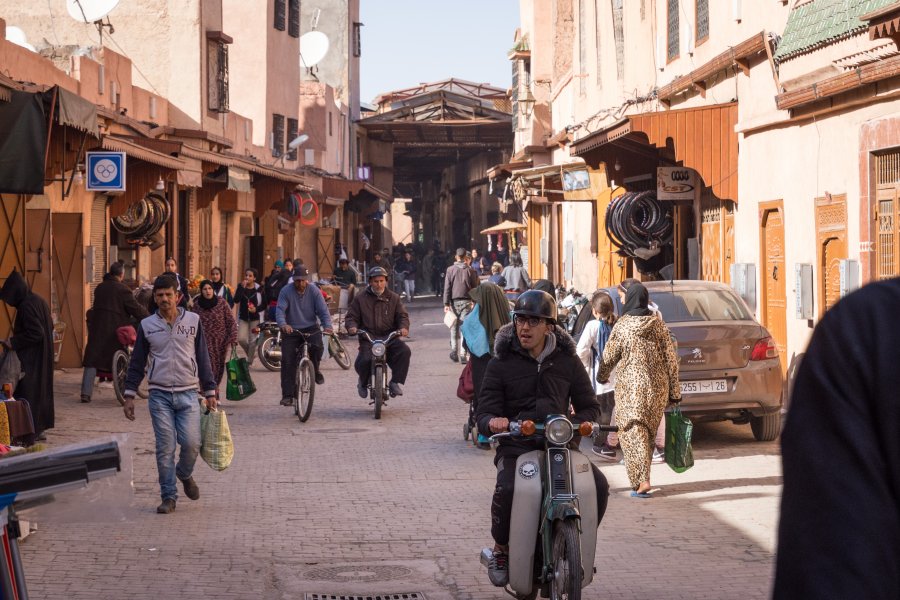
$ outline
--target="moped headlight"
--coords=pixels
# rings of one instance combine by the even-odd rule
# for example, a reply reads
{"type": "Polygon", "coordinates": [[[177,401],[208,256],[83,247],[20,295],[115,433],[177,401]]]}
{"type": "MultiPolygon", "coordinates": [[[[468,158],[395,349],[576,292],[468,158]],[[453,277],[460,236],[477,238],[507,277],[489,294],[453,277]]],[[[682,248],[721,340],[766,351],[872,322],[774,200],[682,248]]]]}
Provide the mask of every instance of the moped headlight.
{"type": "Polygon", "coordinates": [[[549,420],[545,426],[545,434],[547,438],[552,444],[563,445],[567,443],[573,438],[574,432],[574,427],[570,421],[563,417],[558,417],[549,420]]]}
{"type": "Polygon", "coordinates": [[[378,343],[380,344],[373,344],[371,352],[374,357],[380,357],[384,355],[386,350],[386,345],[378,343]]]}

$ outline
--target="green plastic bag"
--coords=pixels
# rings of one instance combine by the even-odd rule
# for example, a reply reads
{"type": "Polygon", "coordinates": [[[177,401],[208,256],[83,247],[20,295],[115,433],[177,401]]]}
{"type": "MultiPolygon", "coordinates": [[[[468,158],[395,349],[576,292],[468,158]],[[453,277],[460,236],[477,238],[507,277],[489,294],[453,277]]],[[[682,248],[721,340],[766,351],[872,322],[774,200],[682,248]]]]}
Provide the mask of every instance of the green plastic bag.
{"type": "Polygon", "coordinates": [[[229,426],[224,410],[208,410],[204,407],[201,411],[201,443],[200,454],[204,461],[213,469],[217,471],[223,471],[230,465],[234,455],[234,449],[229,426]]]}
{"type": "Polygon", "coordinates": [[[691,444],[693,423],[681,413],[680,409],[677,405],[671,412],[665,413],[666,425],[665,450],[665,460],[669,467],[677,473],[681,473],[692,467],[694,463],[691,444]]]}
{"type": "Polygon", "coordinates": [[[237,401],[242,400],[253,394],[257,390],[250,376],[249,367],[246,358],[239,358],[234,348],[232,357],[226,364],[226,373],[227,377],[226,392],[226,399],[233,401],[237,401]]]}

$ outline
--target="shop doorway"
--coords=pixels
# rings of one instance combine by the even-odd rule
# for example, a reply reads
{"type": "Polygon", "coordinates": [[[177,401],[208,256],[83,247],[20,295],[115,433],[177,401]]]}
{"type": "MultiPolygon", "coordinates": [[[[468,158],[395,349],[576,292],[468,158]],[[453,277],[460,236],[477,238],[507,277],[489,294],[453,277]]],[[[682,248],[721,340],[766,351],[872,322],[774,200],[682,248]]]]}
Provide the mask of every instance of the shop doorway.
{"type": "Polygon", "coordinates": [[[892,278],[900,274],[900,244],[898,244],[898,227],[900,227],[900,160],[900,151],[895,151],[875,156],[876,178],[876,203],[875,208],[876,226],[875,251],[876,277],[880,280],[892,278]]]}
{"type": "Polygon", "coordinates": [[[35,209],[29,208],[26,211],[26,248],[25,277],[30,290],[45,300],[49,300],[51,296],[50,235],[50,208],[35,209]]]}
{"type": "Polygon", "coordinates": [[[785,245],[783,207],[783,201],[760,202],[761,226],[761,247],[762,255],[759,262],[763,265],[761,298],[762,304],[761,316],[764,324],[776,342],[783,372],[785,372],[787,359],[786,330],[786,290],[785,245]]]}
{"type": "Polygon", "coordinates": [[[318,229],[317,242],[317,265],[318,277],[321,279],[329,279],[334,275],[335,261],[335,228],[321,227],[318,229]]]}
{"type": "MultiPolygon", "coordinates": [[[[4,283],[10,272],[15,269],[20,273],[25,273],[25,196],[13,194],[0,194],[0,287],[4,283]]],[[[11,333],[15,310],[4,303],[0,303],[0,337],[7,338],[11,333]]]]}

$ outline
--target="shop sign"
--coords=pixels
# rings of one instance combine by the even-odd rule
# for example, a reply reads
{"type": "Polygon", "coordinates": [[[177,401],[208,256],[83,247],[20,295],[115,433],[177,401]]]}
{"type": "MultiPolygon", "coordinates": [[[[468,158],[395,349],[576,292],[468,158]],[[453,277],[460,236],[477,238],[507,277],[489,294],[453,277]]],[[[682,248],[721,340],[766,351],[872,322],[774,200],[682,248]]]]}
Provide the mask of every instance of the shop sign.
{"type": "Polygon", "coordinates": [[[697,179],[697,173],[693,169],[681,167],[657,167],[657,199],[673,201],[676,200],[686,200],[690,201],[694,199],[697,179]]]}
{"type": "Polygon", "coordinates": [[[88,151],[86,155],[86,174],[85,189],[89,191],[106,192],[120,192],[125,191],[126,187],[125,177],[126,173],[126,152],[100,151],[88,151]]]}

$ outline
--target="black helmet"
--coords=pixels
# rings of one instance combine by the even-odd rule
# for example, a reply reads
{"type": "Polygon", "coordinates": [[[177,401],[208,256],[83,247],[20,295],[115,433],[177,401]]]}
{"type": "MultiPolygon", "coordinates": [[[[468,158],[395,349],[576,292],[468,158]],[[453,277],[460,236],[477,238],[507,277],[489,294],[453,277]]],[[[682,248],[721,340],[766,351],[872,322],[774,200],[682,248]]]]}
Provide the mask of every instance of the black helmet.
{"type": "Polygon", "coordinates": [[[387,278],[388,274],[386,270],[383,267],[377,266],[370,269],[368,273],[368,277],[369,279],[380,276],[387,278]]]}
{"type": "Polygon", "coordinates": [[[553,320],[557,320],[557,306],[553,296],[543,291],[537,290],[530,290],[521,294],[516,301],[513,311],[514,315],[538,317],[553,320]]]}

